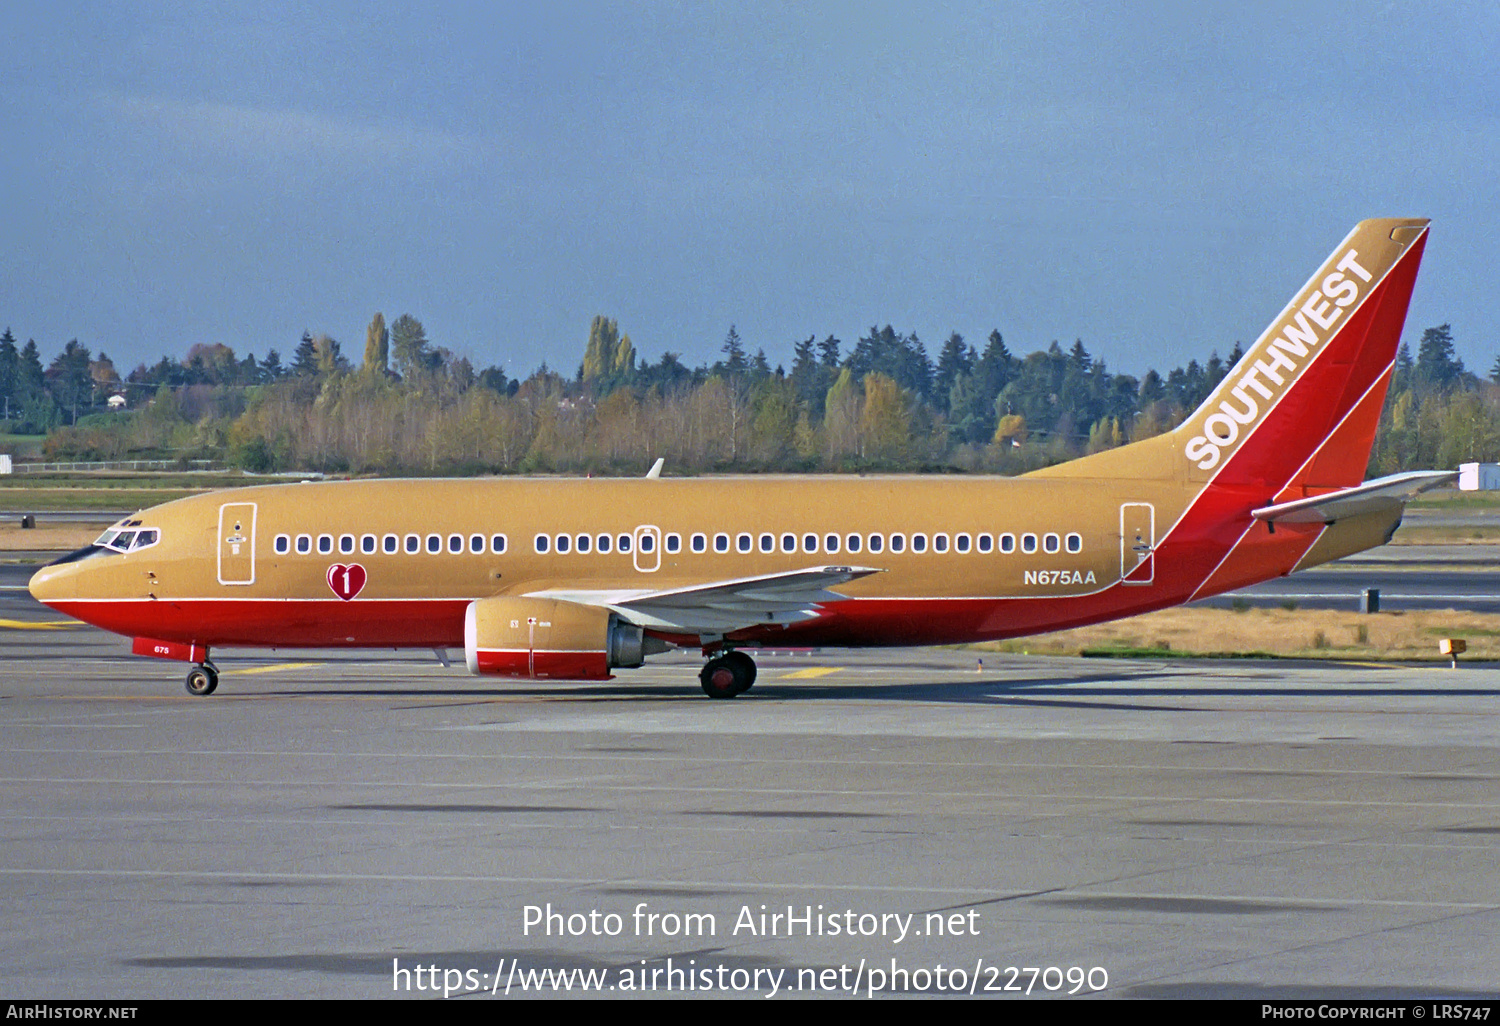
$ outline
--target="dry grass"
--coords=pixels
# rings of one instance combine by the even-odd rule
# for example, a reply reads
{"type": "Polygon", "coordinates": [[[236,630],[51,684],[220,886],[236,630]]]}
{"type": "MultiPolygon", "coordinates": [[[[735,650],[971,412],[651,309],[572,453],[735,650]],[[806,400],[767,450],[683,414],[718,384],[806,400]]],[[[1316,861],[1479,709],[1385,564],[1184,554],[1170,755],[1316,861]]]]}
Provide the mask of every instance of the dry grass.
{"type": "Polygon", "coordinates": [[[1464,638],[1469,644],[1464,660],[1500,659],[1500,615],[1447,610],[1394,612],[1374,614],[1320,610],[1251,609],[1243,611],[1181,607],[1078,629],[978,646],[985,649],[1040,654],[1121,653],[1191,655],[1259,654],[1318,658],[1447,659],[1437,652],[1439,638],[1464,638]]]}
{"type": "Polygon", "coordinates": [[[21,529],[17,520],[9,519],[0,525],[0,552],[31,551],[70,552],[90,543],[102,533],[104,524],[42,524],[32,529],[21,529]]]}

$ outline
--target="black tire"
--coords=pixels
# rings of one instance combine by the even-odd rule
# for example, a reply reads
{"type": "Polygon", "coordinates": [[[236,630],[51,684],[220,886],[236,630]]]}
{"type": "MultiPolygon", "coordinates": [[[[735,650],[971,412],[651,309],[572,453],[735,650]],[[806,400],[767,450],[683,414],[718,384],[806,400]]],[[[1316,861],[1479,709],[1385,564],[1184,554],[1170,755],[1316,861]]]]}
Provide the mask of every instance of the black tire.
{"type": "Polygon", "coordinates": [[[742,693],[749,690],[755,682],[757,675],[757,668],[753,659],[742,651],[736,650],[727,653],[722,657],[724,661],[732,665],[740,681],[738,693],[742,693]]]}
{"type": "Polygon", "coordinates": [[[736,697],[744,689],[741,685],[742,676],[735,664],[723,657],[710,660],[700,672],[700,682],[705,694],[714,699],[728,699],[736,697]]]}
{"type": "Polygon", "coordinates": [[[189,694],[199,697],[211,695],[216,689],[218,681],[218,675],[211,667],[199,666],[191,670],[186,676],[185,687],[189,694]]]}

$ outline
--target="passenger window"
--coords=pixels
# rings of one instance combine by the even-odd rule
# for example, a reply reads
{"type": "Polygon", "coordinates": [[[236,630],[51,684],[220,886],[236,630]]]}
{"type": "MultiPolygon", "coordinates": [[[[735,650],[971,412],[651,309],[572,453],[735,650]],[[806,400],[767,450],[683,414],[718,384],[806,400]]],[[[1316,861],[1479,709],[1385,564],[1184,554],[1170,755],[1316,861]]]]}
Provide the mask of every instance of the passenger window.
{"type": "Polygon", "coordinates": [[[770,553],[774,551],[775,543],[774,536],[768,533],[762,533],[759,538],[759,548],[762,553],[770,553]]]}
{"type": "Polygon", "coordinates": [[[814,534],[808,534],[803,536],[803,551],[809,553],[816,553],[818,550],[818,536],[814,534]]]}
{"type": "Polygon", "coordinates": [[[639,550],[644,553],[650,553],[654,551],[655,543],[655,538],[653,534],[649,533],[644,533],[640,536],[639,543],[639,550]]]}
{"type": "Polygon", "coordinates": [[[681,538],[679,534],[672,533],[665,536],[664,542],[666,551],[674,554],[680,552],[681,544],[681,538]]]}
{"type": "Polygon", "coordinates": [[[925,552],[927,548],[927,538],[925,534],[918,533],[913,535],[911,540],[912,544],[912,550],[917,553],[925,552]]]}
{"type": "Polygon", "coordinates": [[[333,550],[334,538],[330,535],[320,535],[318,538],[318,550],[320,554],[330,554],[333,550]]]}
{"type": "Polygon", "coordinates": [[[1014,551],[1016,546],[1015,536],[1010,533],[1005,533],[999,536],[999,548],[1002,553],[1010,553],[1014,551]]]}
{"type": "Polygon", "coordinates": [[[290,550],[290,536],[282,534],[276,536],[274,543],[274,551],[278,554],[287,554],[290,550]]]}
{"type": "Polygon", "coordinates": [[[570,536],[564,534],[556,537],[555,548],[557,553],[562,554],[569,552],[571,547],[571,541],[570,536]]]}
{"type": "Polygon", "coordinates": [[[1028,554],[1035,553],[1037,549],[1037,535],[1030,533],[1022,534],[1021,543],[1023,552],[1028,554]]]}
{"type": "Polygon", "coordinates": [[[297,535],[296,544],[296,549],[299,554],[307,554],[311,552],[312,548],[312,540],[310,535],[297,535]]]}
{"type": "Polygon", "coordinates": [[[550,537],[544,534],[537,534],[534,539],[534,543],[535,551],[539,554],[544,554],[548,552],[550,547],[550,537]]]}
{"type": "Polygon", "coordinates": [[[476,534],[471,536],[469,542],[471,554],[484,554],[486,542],[483,535],[476,534]]]}
{"type": "Polygon", "coordinates": [[[464,550],[464,539],[462,535],[454,534],[449,536],[448,541],[448,552],[451,554],[461,554],[464,550]]]}
{"type": "Polygon", "coordinates": [[[606,554],[610,552],[612,547],[612,537],[607,534],[599,534],[596,540],[597,544],[596,549],[598,553],[606,554]]]}
{"type": "Polygon", "coordinates": [[[578,553],[583,554],[590,552],[592,539],[590,535],[586,534],[577,535],[575,547],[578,553]]]}
{"type": "Polygon", "coordinates": [[[707,540],[706,536],[700,533],[696,533],[691,536],[690,544],[692,553],[702,553],[706,551],[707,544],[707,540]]]}
{"type": "Polygon", "coordinates": [[[419,536],[415,534],[410,534],[405,537],[405,551],[409,554],[415,554],[419,552],[421,547],[421,541],[419,536]]]}
{"type": "Polygon", "coordinates": [[[620,534],[618,537],[617,551],[623,554],[632,552],[632,536],[629,534],[620,534]]]}
{"type": "Polygon", "coordinates": [[[728,553],[730,541],[728,535],[723,533],[714,535],[714,551],[718,553],[728,553]]]}
{"type": "Polygon", "coordinates": [[[376,536],[371,534],[366,534],[361,537],[361,551],[365,554],[374,554],[377,550],[378,544],[378,540],[376,536]]]}
{"type": "Polygon", "coordinates": [[[960,553],[969,553],[971,544],[970,536],[966,534],[958,534],[954,540],[954,546],[956,551],[960,553]]]}
{"type": "Polygon", "coordinates": [[[388,534],[383,537],[382,544],[383,551],[388,554],[394,554],[398,552],[399,548],[399,539],[397,535],[392,534],[388,534]]]}
{"type": "Polygon", "coordinates": [[[746,533],[742,533],[737,536],[736,543],[738,552],[743,553],[749,553],[752,549],[752,538],[750,534],[746,533]]]}
{"type": "MultiPolygon", "coordinates": [[[[883,537],[878,534],[871,534],[868,539],[868,548],[871,553],[878,553],[882,551],[883,547],[883,537]]],[[[851,546],[851,550],[856,551],[853,546],[851,546]]]]}
{"type": "Polygon", "coordinates": [[[1066,548],[1069,553],[1077,553],[1081,552],[1082,546],[1082,540],[1081,535],[1074,533],[1070,533],[1065,537],[1066,548]]]}
{"type": "Polygon", "coordinates": [[[850,553],[858,553],[861,549],[861,536],[858,534],[850,534],[846,537],[847,549],[850,553]]]}
{"type": "Polygon", "coordinates": [[[992,551],[993,544],[992,537],[988,534],[982,534],[977,537],[977,548],[980,553],[988,553],[992,551]]]}
{"type": "Polygon", "coordinates": [[[355,537],[351,535],[342,535],[339,540],[339,549],[342,554],[350,554],[355,551],[356,543],[355,537]]]}
{"type": "Polygon", "coordinates": [[[827,534],[824,539],[824,544],[825,552],[832,554],[838,553],[840,546],[840,537],[836,534],[827,534]]]}
{"type": "Polygon", "coordinates": [[[791,534],[783,534],[781,538],[781,551],[784,553],[795,553],[797,545],[797,539],[795,535],[791,534]]]}
{"type": "Polygon", "coordinates": [[[1053,554],[1057,553],[1060,549],[1060,537],[1055,533],[1046,533],[1043,538],[1043,548],[1046,553],[1053,554]]]}
{"type": "Polygon", "coordinates": [[[903,551],[905,547],[905,539],[904,535],[898,534],[893,534],[889,540],[890,551],[894,553],[899,553],[903,551]]]}
{"type": "Polygon", "coordinates": [[[503,534],[496,534],[491,537],[490,543],[491,545],[491,552],[495,554],[502,554],[506,551],[507,543],[507,537],[503,534]]]}
{"type": "Polygon", "coordinates": [[[426,549],[429,554],[437,554],[441,552],[442,546],[442,539],[440,535],[434,534],[429,534],[426,539],[426,549]]]}

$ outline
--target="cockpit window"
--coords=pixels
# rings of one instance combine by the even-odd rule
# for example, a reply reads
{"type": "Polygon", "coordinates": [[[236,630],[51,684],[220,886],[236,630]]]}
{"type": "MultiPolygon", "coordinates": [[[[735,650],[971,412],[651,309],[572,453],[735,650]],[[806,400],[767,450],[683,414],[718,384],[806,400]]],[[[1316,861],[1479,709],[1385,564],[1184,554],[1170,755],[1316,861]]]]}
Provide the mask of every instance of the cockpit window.
{"type": "Polygon", "coordinates": [[[158,529],[126,530],[111,528],[105,532],[92,544],[96,547],[122,553],[156,544],[160,537],[158,529]]]}

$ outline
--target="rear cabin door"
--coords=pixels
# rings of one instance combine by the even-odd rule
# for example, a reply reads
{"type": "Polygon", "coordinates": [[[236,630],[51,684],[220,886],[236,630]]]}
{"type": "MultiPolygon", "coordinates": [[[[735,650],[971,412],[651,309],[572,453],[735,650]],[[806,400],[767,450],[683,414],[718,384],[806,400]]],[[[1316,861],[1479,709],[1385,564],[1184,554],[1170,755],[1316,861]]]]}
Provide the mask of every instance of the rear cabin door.
{"type": "Polygon", "coordinates": [[[1122,583],[1128,585],[1150,585],[1154,579],[1154,505],[1147,503],[1125,503],[1120,506],[1121,540],[1121,571],[1122,583]]]}
{"type": "Polygon", "coordinates": [[[255,580],[255,523],[257,508],[256,503],[226,503],[220,509],[218,532],[218,582],[223,585],[252,585],[255,580]]]}

